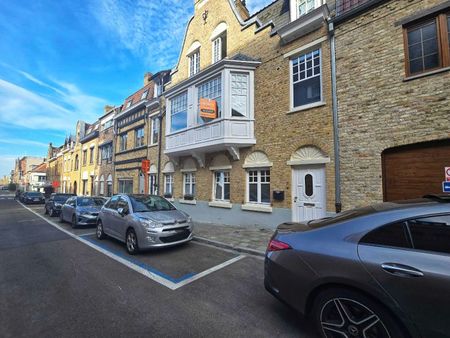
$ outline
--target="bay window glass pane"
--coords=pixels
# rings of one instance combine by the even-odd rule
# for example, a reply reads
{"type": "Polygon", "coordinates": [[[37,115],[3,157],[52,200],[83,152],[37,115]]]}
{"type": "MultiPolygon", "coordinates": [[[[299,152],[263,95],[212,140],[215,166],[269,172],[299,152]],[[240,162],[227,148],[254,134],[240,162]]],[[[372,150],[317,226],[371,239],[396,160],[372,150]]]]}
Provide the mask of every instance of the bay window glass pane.
{"type": "Polygon", "coordinates": [[[248,116],[248,99],[249,91],[248,78],[249,78],[248,74],[236,73],[231,73],[231,102],[232,116],[244,117],[248,116]]]}
{"type": "Polygon", "coordinates": [[[175,131],[187,128],[187,92],[185,92],[175,97],[171,101],[171,131],[175,131]]]}
{"type": "Polygon", "coordinates": [[[198,123],[201,124],[210,120],[209,118],[204,118],[200,117],[200,99],[203,98],[208,99],[215,100],[217,104],[217,118],[221,117],[221,111],[222,109],[221,104],[222,90],[221,92],[222,87],[221,76],[219,76],[202,84],[198,86],[198,123]]]}

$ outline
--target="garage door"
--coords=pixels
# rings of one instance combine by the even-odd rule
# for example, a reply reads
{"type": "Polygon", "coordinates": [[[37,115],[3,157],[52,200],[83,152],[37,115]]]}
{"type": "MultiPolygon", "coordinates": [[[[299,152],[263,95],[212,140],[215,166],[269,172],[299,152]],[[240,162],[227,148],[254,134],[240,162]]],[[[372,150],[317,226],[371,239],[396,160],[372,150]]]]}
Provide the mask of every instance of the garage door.
{"type": "Polygon", "coordinates": [[[450,167],[450,140],[443,141],[424,143],[385,150],[382,155],[383,169],[383,184],[384,200],[389,201],[421,197],[426,194],[442,194],[442,182],[444,179],[444,167],[450,167]]]}

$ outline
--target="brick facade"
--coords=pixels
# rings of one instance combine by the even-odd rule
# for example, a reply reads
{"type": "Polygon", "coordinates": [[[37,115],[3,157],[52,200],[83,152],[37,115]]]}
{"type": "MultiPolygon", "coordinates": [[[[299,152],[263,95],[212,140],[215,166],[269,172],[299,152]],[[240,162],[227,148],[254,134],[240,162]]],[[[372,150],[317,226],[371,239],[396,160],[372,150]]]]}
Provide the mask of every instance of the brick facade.
{"type": "Polygon", "coordinates": [[[405,66],[405,55],[402,25],[396,24],[400,20],[443,3],[441,0],[414,0],[410,1],[388,1],[336,26],[337,82],[337,91],[339,106],[339,116],[342,193],[342,202],[345,209],[383,201],[382,172],[382,152],[388,148],[428,141],[449,138],[450,122],[450,75],[448,71],[412,79],[406,79],[405,66]]]}
{"type": "MultiPolygon", "coordinates": [[[[255,72],[254,109],[256,146],[240,148],[240,159],[235,161],[225,147],[219,151],[205,153],[204,167],[196,161],[196,202],[205,204],[213,201],[213,185],[214,173],[209,168],[214,157],[225,154],[231,164],[230,204],[239,211],[228,218],[221,219],[226,223],[233,224],[254,224],[254,217],[250,214],[258,214],[260,224],[275,226],[279,218],[271,216],[282,210],[284,221],[291,221],[291,209],[294,198],[292,176],[294,167],[287,164],[293,154],[301,147],[314,147],[321,150],[330,161],[324,165],[326,176],[326,211],[330,213],[334,212],[335,195],[334,182],[333,137],[330,61],[330,51],[325,22],[321,27],[289,43],[283,43],[278,34],[274,34],[271,26],[259,30],[256,23],[243,27],[232,8],[230,1],[218,0],[210,0],[200,7],[197,3],[194,16],[189,23],[179,62],[173,73],[169,89],[181,84],[189,78],[189,60],[188,56],[189,47],[196,42],[200,43],[201,62],[200,69],[206,69],[211,66],[211,35],[215,27],[224,21],[227,25],[227,55],[230,59],[237,54],[242,54],[261,62],[255,72]],[[284,54],[300,55],[292,51],[312,43],[312,47],[303,52],[309,51],[313,48],[321,48],[322,64],[322,104],[303,110],[292,111],[290,104],[290,58],[284,54]],[[270,206],[272,211],[268,214],[255,211],[241,211],[241,206],[246,204],[247,170],[243,167],[247,156],[255,152],[263,152],[272,164],[270,171],[270,206]],[[271,197],[274,190],[279,190],[285,193],[285,200],[277,201],[271,197]],[[206,10],[208,14],[205,21],[202,15],[206,10]]],[[[183,204],[183,164],[191,156],[182,156],[173,160],[177,165],[174,177],[174,197],[183,204]]],[[[206,216],[193,207],[189,207],[189,211],[194,218],[198,217],[214,223],[216,208],[210,207],[206,216]]]]}

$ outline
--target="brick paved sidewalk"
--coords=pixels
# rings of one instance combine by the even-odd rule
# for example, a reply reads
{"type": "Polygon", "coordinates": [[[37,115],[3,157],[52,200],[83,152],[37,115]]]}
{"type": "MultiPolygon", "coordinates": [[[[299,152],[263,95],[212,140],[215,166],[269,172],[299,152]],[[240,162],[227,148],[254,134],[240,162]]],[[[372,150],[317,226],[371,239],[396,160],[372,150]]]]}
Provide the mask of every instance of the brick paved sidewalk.
{"type": "Polygon", "coordinates": [[[274,231],[274,230],[256,226],[246,227],[232,226],[216,224],[202,223],[197,223],[196,221],[194,229],[194,240],[218,246],[256,255],[264,256],[267,245],[274,231]]]}

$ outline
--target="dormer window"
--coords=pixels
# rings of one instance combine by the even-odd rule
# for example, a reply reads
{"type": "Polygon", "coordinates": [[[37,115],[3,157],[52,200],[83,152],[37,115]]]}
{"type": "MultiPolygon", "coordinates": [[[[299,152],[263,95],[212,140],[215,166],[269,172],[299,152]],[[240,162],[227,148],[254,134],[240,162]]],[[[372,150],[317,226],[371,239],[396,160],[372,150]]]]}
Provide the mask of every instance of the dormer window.
{"type": "Polygon", "coordinates": [[[147,90],[143,92],[141,96],[141,100],[145,99],[146,97],[147,99],[148,91],[149,90],[147,90]]]}
{"type": "Polygon", "coordinates": [[[324,4],[327,1],[323,0],[290,0],[291,16],[291,21],[293,21],[305,15],[324,4]]]}
{"type": "Polygon", "coordinates": [[[297,0],[297,13],[298,17],[299,17],[306,14],[315,8],[315,0],[297,0]]]}
{"type": "Polygon", "coordinates": [[[192,76],[196,74],[200,71],[200,50],[197,50],[189,56],[189,65],[190,63],[189,71],[189,75],[192,76]]]}
{"type": "Polygon", "coordinates": [[[132,104],[132,100],[129,100],[126,105],[126,108],[129,108],[131,105],[132,104]]]}

